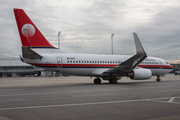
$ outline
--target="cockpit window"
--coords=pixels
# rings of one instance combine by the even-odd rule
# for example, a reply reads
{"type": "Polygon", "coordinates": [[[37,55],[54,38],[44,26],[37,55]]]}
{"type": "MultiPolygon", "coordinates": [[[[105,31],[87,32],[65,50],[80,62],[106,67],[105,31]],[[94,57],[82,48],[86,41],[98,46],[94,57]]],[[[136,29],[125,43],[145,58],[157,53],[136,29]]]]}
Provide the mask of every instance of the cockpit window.
{"type": "Polygon", "coordinates": [[[164,63],[168,64],[170,63],[166,62],[164,63]]]}

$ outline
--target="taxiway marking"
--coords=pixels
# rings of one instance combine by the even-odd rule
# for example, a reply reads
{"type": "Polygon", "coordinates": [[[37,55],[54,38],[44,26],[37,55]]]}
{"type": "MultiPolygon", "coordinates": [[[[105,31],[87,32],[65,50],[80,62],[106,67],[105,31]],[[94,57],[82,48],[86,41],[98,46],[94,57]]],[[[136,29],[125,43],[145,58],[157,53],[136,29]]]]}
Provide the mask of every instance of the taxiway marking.
{"type": "Polygon", "coordinates": [[[0,100],[1,102],[5,102],[4,101],[6,102],[11,101],[22,101],[27,99],[7,99],[5,100],[0,100]]]}
{"type": "Polygon", "coordinates": [[[173,102],[173,101],[175,98],[176,97],[172,97],[168,102],[173,102]]]}
{"type": "MultiPolygon", "coordinates": [[[[0,108],[0,111],[9,110],[16,110],[29,109],[33,109],[44,108],[48,108],[61,107],[65,107],[78,106],[91,105],[95,105],[100,104],[98,105],[103,104],[111,104],[118,103],[133,102],[148,101],[159,102],[157,101],[152,100],[155,99],[159,99],[172,98],[170,97],[167,97],[163,98],[159,98],[147,99],[143,99],[129,100],[116,101],[112,101],[98,102],[84,103],[67,104],[53,105],[36,106],[19,107],[14,107],[4,108],[0,108]]],[[[180,97],[175,97],[178,98],[180,97]]],[[[167,103],[169,102],[164,102],[167,103]]],[[[179,102],[178,104],[180,104],[179,102]]]]}

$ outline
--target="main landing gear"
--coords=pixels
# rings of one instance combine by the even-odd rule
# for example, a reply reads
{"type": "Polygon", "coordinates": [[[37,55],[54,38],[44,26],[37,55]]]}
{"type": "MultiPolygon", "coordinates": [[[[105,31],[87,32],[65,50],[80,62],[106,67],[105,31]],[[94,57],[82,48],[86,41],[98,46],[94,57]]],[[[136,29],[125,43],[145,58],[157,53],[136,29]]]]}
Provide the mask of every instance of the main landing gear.
{"type": "Polygon", "coordinates": [[[156,81],[159,82],[161,81],[160,76],[158,74],[156,81]]]}
{"type": "Polygon", "coordinates": [[[116,84],[117,83],[117,79],[115,78],[110,78],[109,81],[110,84],[116,84]]]}
{"type": "Polygon", "coordinates": [[[95,78],[94,81],[95,84],[100,84],[101,83],[101,79],[99,78],[95,78]]]}
{"type": "MultiPolygon", "coordinates": [[[[109,78],[109,83],[112,84],[116,84],[117,83],[117,79],[115,78],[109,78]]],[[[101,79],[98,77],[94,79],[94,83],[96,84],[100,84],[101,83],[101,79]]]]}

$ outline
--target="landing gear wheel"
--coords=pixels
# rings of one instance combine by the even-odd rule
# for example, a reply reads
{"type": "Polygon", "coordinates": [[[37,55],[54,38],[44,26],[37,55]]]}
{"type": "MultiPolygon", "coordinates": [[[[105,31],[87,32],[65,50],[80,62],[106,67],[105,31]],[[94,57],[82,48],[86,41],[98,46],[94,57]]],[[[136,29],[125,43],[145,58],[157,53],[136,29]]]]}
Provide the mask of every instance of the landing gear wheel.
{"type": "Polygon", "coordinates": [[[159,82],[161,81],[160,76],[157,76],[157,77],[156,81],[159,82]]]}
{"type": "Polygon", "coordinates": [[[95,84],[100,84],[101,83],[101,79],[99,78],[95,78],[94,81],[95,84]]]}
{"type": "Polygon", "coordinates": [[[116,84],[117,83],[117,79],[115,78],[110,78],[109,81],[110,84],[116,84]]]}

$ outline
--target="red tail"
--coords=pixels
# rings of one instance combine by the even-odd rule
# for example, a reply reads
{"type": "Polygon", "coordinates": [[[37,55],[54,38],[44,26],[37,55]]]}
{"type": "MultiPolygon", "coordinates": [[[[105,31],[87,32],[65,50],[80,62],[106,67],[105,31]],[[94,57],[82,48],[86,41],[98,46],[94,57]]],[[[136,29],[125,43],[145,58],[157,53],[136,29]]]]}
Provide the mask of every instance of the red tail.
{"type": "Polygon", "coordinates": [[[22,9],[15,9],[14,7],[14,12],[18,28],[19,33],[21,40],[22,45],[23,47],[40,48],[53,48],[55,47],[51,45],[42,34],[30,19],[22,9]]]}

